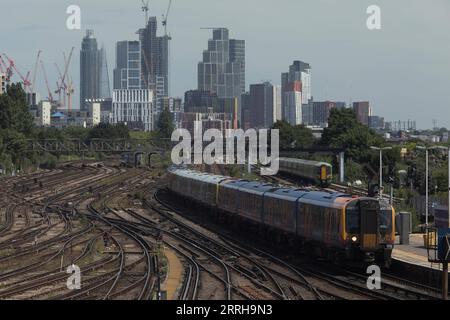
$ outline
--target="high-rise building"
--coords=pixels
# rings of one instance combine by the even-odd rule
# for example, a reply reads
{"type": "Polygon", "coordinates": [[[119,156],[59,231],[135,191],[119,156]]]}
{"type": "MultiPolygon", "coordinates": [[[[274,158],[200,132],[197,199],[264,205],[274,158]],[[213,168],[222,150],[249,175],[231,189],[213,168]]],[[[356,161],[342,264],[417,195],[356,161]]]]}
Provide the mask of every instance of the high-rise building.
{"type": "Polygon", "coordinates": [[[318,126],[325,127],[328,125],[328,120],[330,115],[331,109],[336,108],[336,104],[333,102],[329,101],[325,101],[323,102],[313,102],[313,124],[318,126]]]}
{"type": "Polygon", "coordinates": [[[216,93],[208,91],[202,90],[191,90],[186,92],[185,91],[184,106],[184,112],[191,113],[200,113],[213,112],[217,111],[218,105],[218,98],[216,93]]]}
{"type": "MultiPolygon", "coordinates": [[[[240,106],[241,95],[245,92],[245,40],[239,40],[229,39],[229,31],[225,28],[218,28],[213,30],[213,37],[208,42],[208,49],[203,52],[203,59],[198,65],[198,89],[201,90],[215,92],[219,98],[237,98],[240,106]]],[[[239,110],[239,118],[242,116],[239,110]]]]}
{"type": "MultiPolygon", "coordinates": [[[[287,92],[292,92],[292,87],[298,87],[298,84],[293,83],[300,83],[301,101],[301,107],[299,113],[302,114],[300,123],[310,124],[313,121],[312,116],[312,105],[311,103],[312,99],[311,76],[311,68],[309,64],[301,61],[294,61],[292,65],[289,68],[289,72],[282,73],[281,77],[283,98],[282,102],[283,118],[289,122],[292,122],[292,114],[296,113],[298,118],[298,114],[297,110],[289,110],[287,106],[287,92]]],[[[296,108],[298,103],[299,102],[292,103],[292,97],[299,94],[289,94],[291,101],[290,106],[296,108]]]]}
{"type": "Polygon", "coordinates": [[[353,109],[359,122],[367,126],[369,126],[369,117],[372,116],[372,107],[371,107],[369,102],[367,101],[363,101],[361,102],[354,102],[353,105],[353,109]]]}
{"type": "Polygon", "coordinates": [[[282,93],[281,86],[277,85],[278,86],[273,86],[273,120],[274,122],[281,121],[282,119],[282,93]]]}
{"type": "Polygon", "coordinates": [[[275,121],[274,112],[274,88],[271,83],[267,82],[260,84],[254,84],[250,85],[250,91],[242,99],[243,121],[245,129],[252,128],[268,128],[272,126],[275,121]]]}
{"type": "Polygon", "coordinates": [[[302,111],[302,85],[301,81],[294,81],[284,87],[283,98],[283,119],[289,123],[293,126],[303,124],[302,111]]]}
{"type": "Polygon", "coordinates": [[[0,95],[6,92],[6,75],[4,73],[0,73],[0,95]]]}
{"type": "Polygon", "coordinates": [[[369,116],[369,127],[372,129],[381,130],[385,128],[385,124],[384,117],[376,116],[369,116]]]}
{"type": "Polygon", "coordinates": [[[114,89],[142,89],[141,78],[141,49],[139,41],[121,41],[116,43],[116,66],[114,70],[114,89]]]}
{"type": "Polygon", "coordinates": [[[102,79],[101,72],[103,64],[102,61],[102,51],[98,49],[98,45],[93,30],[87,30],[86,36],[83,38],[80,53],[80,109],[85,110],[87,106],[86,101],[88,99],[97,99],[102,98],[101,89],[101,81],[102,79]]]}
{"type": "Polygon", "coordinates": [[[142,86],[143,89],[150,89],[155,91],[157,111],[161,111],[162,106],[161,102],[163,97],[169,97],[169,53],[171,37],[167,35],[161,36],[157,36],[157,17],[150,17],[145,28],[138,30],[139,38],[141,46],[141,73],[143,81],[142,86]]]}

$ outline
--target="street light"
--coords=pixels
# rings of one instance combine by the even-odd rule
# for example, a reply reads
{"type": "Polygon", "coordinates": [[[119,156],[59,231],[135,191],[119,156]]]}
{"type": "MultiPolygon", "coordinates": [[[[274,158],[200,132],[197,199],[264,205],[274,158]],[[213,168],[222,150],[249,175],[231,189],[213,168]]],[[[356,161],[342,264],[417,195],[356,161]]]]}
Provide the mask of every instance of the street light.
{"type": "Polygon", "coordinates": [[[447,151],[448,155],[448,208],[449,222],[449,226],[448,226],[450,229],[450,147],[441,146],[437,146],[436,148],[445,151],[447,151]]]}
{"type": "Polygon", "coordinates": [[[383,196],[383,176],[382,178],[383,171],[382,152],[385,150],[392,150],[392,147],[387,147],[381,148],[373,146],[369,147],[373,150],[379,151],[380,155],[380,167],[379,182],[380,186],[379,197],[381,200],[383,196]]]}
{"type": "Polygon", "coordinates": [[[429,207],[429,151],[432,150],[441,149],[446,147],[437,146],[429,147],[420,146],[416,146],[416,149],[421,150],[425,150],[426,154],[426,213],[425,211],[426,219],[426,227],[428,227],[429,207]]]}

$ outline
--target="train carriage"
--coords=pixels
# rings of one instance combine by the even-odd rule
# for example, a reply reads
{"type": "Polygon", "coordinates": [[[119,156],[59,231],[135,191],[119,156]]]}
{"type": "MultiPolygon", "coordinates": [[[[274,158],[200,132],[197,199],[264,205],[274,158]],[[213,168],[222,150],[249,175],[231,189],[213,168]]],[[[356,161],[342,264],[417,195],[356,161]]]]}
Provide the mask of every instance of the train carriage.
{"type": "Polygon", "coordinates": [[[322,186],[327,186],[331,184],[332,180],[332,166],[329,164],[324,162],[307,160],[290,158],[279,158],[279,170],[280,172],[295,176],[307,181],[309,181],[322,186]]]}
{"type": "Polygon", "coordinates": [[[295,190],[287,188],[279,188],[266,193],[264,197],[264,210],[262,223],[266,225],[274,227],[292,235],[296,235],[297,221],[296,217],[298,208],[298,200],[302,197],[306,195],[308,191],[295,190]]]}
{"type": "Polygon", "coordinates": [[[237,214],[243,217],[251,220],[255,222],[261,222],[263,209],[263,197],[265,193],[275,188],[274,186],[269,184],[262,184],[259,182],[250,182],[239,187],[238,191],[239,191],[237,214]]]}
{"type": "Polygon", "coordinates": [[[239,188],[244,185],[250,182],[246,180],[229,180],[224,182],[219,185],[219,190],[217,198],[217,207],[221,210],[228,213],[236,214],[237,212],[239,192],[239,188]]]}
{"type": "Polygon", "coordinates": [[[361,197],[353,197],[349,195],[335,192],[306,191],[284,187],[277,187],[259,182],[250,182],[243,180],[234,180],[228,177],[211,175],[188,170],[175,170],[169,172],[169,188],[175,193],[203,204],[206,207],[215,207],[231,216],[238,216],[255,224],[268,227],[269,232],[284,233],[300,240],[304,243],[310,244],[315,248],[320,248],[319,252],[329,257],[343,257],[347,260],[368,262],[381,261],[389,264],[395,237],[395,212],[392,206],[378,199],[361,197]]]}

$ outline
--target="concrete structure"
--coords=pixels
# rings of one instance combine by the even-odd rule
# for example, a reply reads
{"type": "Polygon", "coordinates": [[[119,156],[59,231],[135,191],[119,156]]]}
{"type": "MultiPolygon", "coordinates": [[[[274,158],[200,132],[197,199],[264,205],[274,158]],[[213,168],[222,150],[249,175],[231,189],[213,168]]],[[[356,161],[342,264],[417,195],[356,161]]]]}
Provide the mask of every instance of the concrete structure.
{"type": "Polygon", "coordinates": [[[274,114],[274,89],[271,83],[267,82],[260,84],[254,84],[250,85],[250,91],[242,99],[243,125],[244,129],[254,128],[257,129],[271,127],[275,121],[274,114]]]}
{"type": "Polygon", "coordinates": [[[273,118],[274,122],[281,121],[282,119],[282,92],[280,84],[275,86],[273,86],[273,118]]]}
{"type": "Polygon", "coordinates": [[[105,51],[103,48],[99,51],[97,41],[95,38],[93,30],[87,30],[86,36],[84,37],[81,45],[80,58],[80,110],[86,110],[87,106],[86,99],[94,99],[107,98],[111,96],[109,89],[109,77],[107,73],[108,71],[105,51]]]}
{"type": "Polygon", "coordinates": [[[312,107],[311,103],[312,99],[311,72],[311,67],[309,64],[302,61],[294,61],[292,65],[289,67],[289,71],[281,74],[281,78],[283,99],[282,103],[283,115],[283,119],[291,123],[292,123],[292,119],[289,115],[297,112],[289,109],[287,105],[288,102],[286,92],[291,92],[288,96],[291,98],[291,107],[297,107],[297,102],[292,103],[293,92],[299,92],[291,88],[298,87],[298,83],[300,83],[301,103],[300,113],[302,114],[300,121],[294,121],[298,124],[303,123],[312,123],[313,119],[309,119],[312,117],[312,107]],[[305,116],[302,116],[304,112],[305,116]]]}
{"type": "Polygon", "coordinates": [[[224,137],[226,137],[226,129],[232,129],[233,125],[233,122],[229,114],[219,113],[180,113],[180,127],[189,131],[192,137],[194,137],[194,132],[199,128],[200,124],[202,128],[202,134],[209,129],[217,129],[221,131],[224,137]]]}
{"type": "Polygon", "coordinates": [[[133,90],[142,88],[141,77],[141,45],[139,41],[121,41],[116,43],[116,66],[114,70],[114,84],[113,86],[114,90],[123,89],[128,89],[133,90]]]}
{"type": "Polygon", "coordinates": [[[122,123],[126,124],[131,130],[153,131],[155,125],[156,113],[154,99],[154,93],[152,90],[144,89],[122,89],[113,91],[112,116],[111,122],[115,124],[122,123]]]}
{"type": "Polygon", "coordinates": [[[0,73],[0,95],[6,92],[6,74],[2,73],[0,73]]]}
{"type": "Polygon", "coordinates": [[[169,53],[171,37],[166,35],[162,36],[157,36],[157,17],[150,17],[145,28],[138,30],[139,37],[141,48],[141,55],[140,62],[142,73],[142,78],[148,83],[148,87],[141,87],[144,89],[150,89],[155,91],[157,102],[160,98],[169,96],[169,53]],[[156,89],[158,85],[160,89],[156,89]]]}
{"type": "Polygon", "coordinates": [[[299,125],[303,123],[302,114],[302,87],[300,81],[295,81],[285,86],[283,92],[283,119],[290,124],[294,126],[299,125]]]}
{"type": "Polygon", "coordinates": [[[369,116],[369,127],[372,129],[379,130],[383,130],[385,127],[384,119],[383,117],[375,116],[369,116]]]}
{"type": "Polygon", "coordinates": [[[367,101],[363,101],[361,102],[354,102],[353,105],[353,109],[359,122],[367,126],[369,126],[369,117],[372,116],[372,107],[371,107],[369,102],[367,101]]]}
{"type": "Polygon", "coordinates": [[[214,92],[203,90],[191,90],[186,92],[185,91],[184,106],[184,112],[191,113],[202,112],[200,113],[213,112],[217,110],[219,104],[217,94],[214,92]]]}
{"type": "Polygon", "coordinates": [[[323,102],[313,102],[313,121],[314,125],[321,127],[327,127],[328,125],[328,120],[330,115],[330,111],[337,106],[336,105],[335,103],[330,101],[325,101],[323,102]]]}
{"type": "Polygon", "coordinates": [[[51,103],[48,101],[42,101],[37,105],[36,112],[34,115],[34,121],[36,126],[51,126],[51,103]]]}
{"type": "Polygon", "coordinates": [[[203,52],[203,60],[198,65],[198,90],[208,91],[216,93],[219,98],[237,98],[239,107],[239,118],[241,118],[240,103],[241,96],[245,91],[245,42],[242,40],[237,40],[229,39],[229,31],[225,28],[213,29],[213,38],[208,41],[208,49],[203,52]]]}

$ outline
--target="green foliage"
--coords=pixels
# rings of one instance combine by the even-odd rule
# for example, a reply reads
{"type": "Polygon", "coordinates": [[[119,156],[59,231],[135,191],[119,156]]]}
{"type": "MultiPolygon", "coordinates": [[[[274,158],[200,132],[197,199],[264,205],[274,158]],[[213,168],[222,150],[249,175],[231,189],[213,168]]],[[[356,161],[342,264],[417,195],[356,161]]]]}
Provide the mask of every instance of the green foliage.
{"type": "Polygon", "coordinates": [[[160,138],[171,138],[172,134],[173,130],[174,132],[173,118],[172,114],[166,107],[161,113],[159,116],[157,124],[157,130],[160,138]]]}
{"type": "Polygon", "coordinates": [[[128,127],[123,124],[118,124],[116,125],[101,123],[99,125],[90,130],[87,136],[88,139],[129,139],[130,136],[128,127]]]}
{"type": "Polygon", "coordinates": [[[27,108],[26,100],[26,96],[20,84],[13,84],[8,86],[6,94],[0,95],[0,128],[12,130],[23,134],[27,136],[31,135],[33,126],[33,119],[27,108]]]}
{"type": "Polygon", "coordinates": [[[373,153],[369,146],[380,146],[383,142],[382,137],[378,135],[363,124],[359,123],[353,110],[349,109],[332,109],[330,113],[329,124],[328,128],[325,129],[321,140],[321,144],[327,146],[346,149],[346,157],[351,159],[359,163],[367,163],[371,160],[373,153]]]}
{"type": "Polygon", "coordinates": [[[280,137],[280,149],[299,148],[308,147],[314,144],[314,137],[311,130],[302,125],[292,126],[285,121],[278,121],[274,124],[273,129],[278,129],[280,137]]]}

